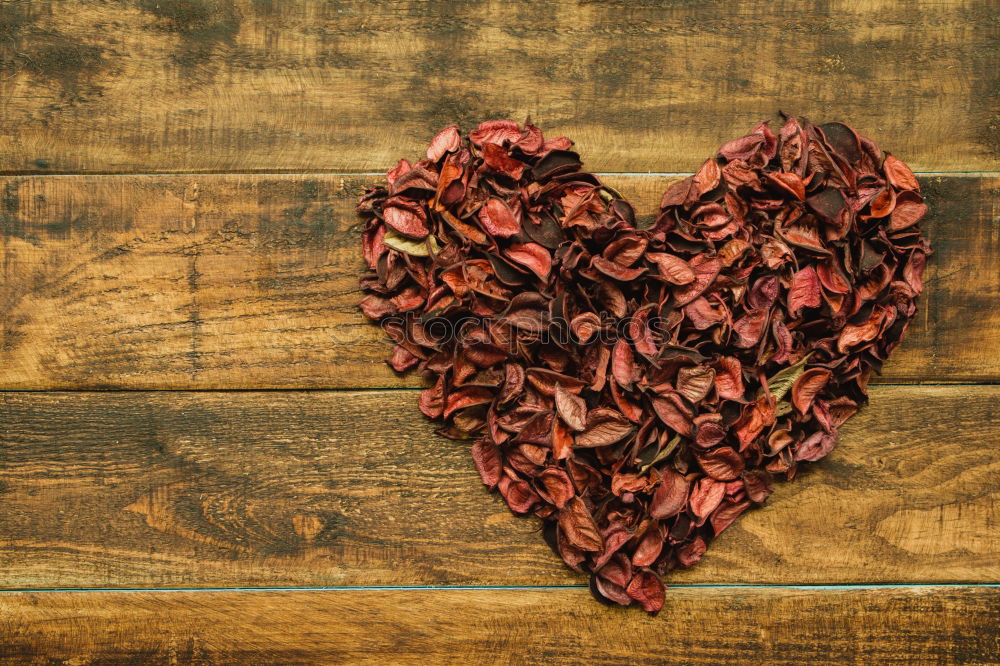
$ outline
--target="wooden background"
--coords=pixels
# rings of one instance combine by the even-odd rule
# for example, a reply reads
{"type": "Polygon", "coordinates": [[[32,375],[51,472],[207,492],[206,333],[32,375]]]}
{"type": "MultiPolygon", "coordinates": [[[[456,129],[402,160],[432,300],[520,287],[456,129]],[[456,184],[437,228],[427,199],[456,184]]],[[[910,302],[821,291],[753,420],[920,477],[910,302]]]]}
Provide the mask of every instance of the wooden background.
{"type": "Polygon", "coordinates": [[[492,1],[471,2],[270,0],[1,0],[0,28],[0,588],[0,663],[553,662],[1000,663],[1000,120],[996,5],[992,0],[492,1]],[[530,115],[547,133],[571,135],[588,163],[649,216],[669,182],[694,168],[719,145],[781,109],[820,121],[844,119],[908,162],[919,174],[931,210],[927,225],[935,249],[918,320],[872,391],[872,404],[845,427],[838,448],[728,530],[697,567],[672,576],[661,615],[602,607],[542,543],[533,520],[518,520],[482,487],[462,445],[436,437],[415,408],[416,379],[396,377],[381,361],[387,345],[355,309],[360,262],[352,200],[399,156],[417,156],[440,125],[530,115]]]}

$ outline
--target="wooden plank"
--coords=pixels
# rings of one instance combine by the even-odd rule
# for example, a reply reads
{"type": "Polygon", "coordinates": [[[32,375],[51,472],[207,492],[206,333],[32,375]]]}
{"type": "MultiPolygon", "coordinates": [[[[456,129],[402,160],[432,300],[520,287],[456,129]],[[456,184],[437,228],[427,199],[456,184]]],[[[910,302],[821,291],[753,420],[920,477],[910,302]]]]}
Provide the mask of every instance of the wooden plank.
{"type": "MultiPolygon", "coordinates": [[[[382,361],[390,350],[379,328],[366,322],[357,309],[357,276],[362,270],[357,222],[352,206],[356,196],[374,178],[330,176],[185,176],[54,176],[2,178],[0,252],[0,387],[21,389],[82,388],[176,389],[203,388],[399,387],[419,385],[419,377],[397,377],[382,361]]],[[[920,317],[886,368],[885,382],[1000,381],[1000,282],[999,177],[924,177],[923,184],[931,209],[927,225],[937,252],[929,266],[920,317]]],[[[671,179],[658,177],[608,177],[608,182],[629,197],[640,211],[652,212],[671,179]]]]}
{"type": "Polygon", "coordinates": [[[998,144],[995,4],[989,0],[785,1],[635,2],[627,0],[596,4],[579,0],[550,0],[515,6],[501,0],[470,3],[393,1],[328,3],[321,0],[140,0],[125,2],[68,0],[16,0],[0,4],[0,168],[8,171],[107,172],[303,170],[380,171],[402,156],[420,153],[437,128],[456,121],[468,127],[484,118],[532,116],[545,130],[574,137],[593,170],[627,172],[692,170],[718,146],[781,109],[824,120],[847,120],[922,171],[997,169],[998,144]]]}
{"type": "MultiPolygon", "coordinates": [[[[572,584],[582,582],[543,544],[536,519],[518,519],[481,485],[464,443],[439,438],[417,410],[415,392],[0,393],[0,588],[95,587],[478,584],[572,584]]],[[[871,403],[843,429],[839,447],[823,462],[806,470],[792,483],[778,485],[766,508],[749,513],[717,539],[699,566],[671,575],[671,582],[712,583],[994,582],[1000,580],[1000,450],[992,444],[1000,430],[1000,386],[878,386],[871,403]]]]}
{"type": "Polygon", "coordinates": [[[770,589],[754,588],[668,589],[665,608],[655,619],[633,609],[610,609],[593,602],[585,589],[127,592],[41,592],[0,594],[0,664],[70,661],[75,664],[114,663],[279,663],[283,664],[354,663],[647,664],[673,662],[689,664],[751,663],[760,664],[988,664],[1000,661],[1000,589],[993,587],[906,587],[873,589],[770,589]]]}

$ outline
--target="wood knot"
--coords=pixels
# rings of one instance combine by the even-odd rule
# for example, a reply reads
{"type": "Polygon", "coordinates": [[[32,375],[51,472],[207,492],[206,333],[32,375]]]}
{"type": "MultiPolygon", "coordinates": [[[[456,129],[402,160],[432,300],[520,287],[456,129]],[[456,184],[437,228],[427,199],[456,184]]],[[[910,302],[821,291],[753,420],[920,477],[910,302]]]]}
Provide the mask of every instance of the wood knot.
{"type": "Polygon", "coordinates": [[[315,515],[297,514],[292,517],[293,529],[298,536],[307,541],[312,541],[322,530],[325,525],[322,519],[315,515]]]}

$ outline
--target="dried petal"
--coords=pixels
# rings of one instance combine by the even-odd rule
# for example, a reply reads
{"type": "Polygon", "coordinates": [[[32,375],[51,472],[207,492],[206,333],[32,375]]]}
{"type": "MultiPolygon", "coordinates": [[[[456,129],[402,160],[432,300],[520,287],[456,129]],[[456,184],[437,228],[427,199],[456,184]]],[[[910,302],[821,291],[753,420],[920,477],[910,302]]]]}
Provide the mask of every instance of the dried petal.
{"type": "Polygon", "coordinates": [[[478,218],[486,231],[496,237],[505,238],[516,234],[521,230],[521,226],[506,203],[498,198],[489,198],[479,211],[478,218]]]}
{"type": "Polygon", "coordinates": [[[830,370],[823,368],[813,368],[804,372],[795,382],[792,388],[792,403],[799,412],[803,414],[808,413],[813,400],[826,386],[832,375],[830,370]]]}
{"type": "Polygon", "coordinates": [[[451,125],[441,130],[432,140],[427,150],[427,157],[430,161],[435,162],[439,160],[447,153],[457,151],[460,147],[461,143],[461,139],[457,125],[451,125]]]}
{"type": "Polygon", "coordinates": [[[558,515],[559,527],[573,546],[585,551],[601,551],[605,546],[599,530],[584,502],[579,497],[574,496],[567,502],[558,515]]]}
{"type": "Polygon", "coordinates": [[[485,439],[480,439],[472,445],[472,456],[483,483],[487,486],[491,488],[495,487],[499,482],[502,472],[502,463],[499,448],[489,441],[485,439]]]}
{"type": "Polygon", "coordinates": [[[659,578],[651,572],[639,570],[635,575],[627,588],[627,592],[630,597],[639,603],[642,608],[648,612],[653,613],[660,611],[663,605],[665,596],[665,589],[659,578]]]}
{"type": "Polygon", "coordinates": [[[555,390],[555,403],[558,415],[566,424],[571,430],[579,432],[586,429],[586,422],[587,410],[585,401],[581,398],[557,384],[555,390]]]}
{"type": "Polygon", "coordinates": [[[654,493],[650,508],[650,516],[655,519],[665,519],[676,515],[686,507],[689,493],[689,485],[685,477],[670,469],[666,469],[663,473],[661,482],[654,493]]]}

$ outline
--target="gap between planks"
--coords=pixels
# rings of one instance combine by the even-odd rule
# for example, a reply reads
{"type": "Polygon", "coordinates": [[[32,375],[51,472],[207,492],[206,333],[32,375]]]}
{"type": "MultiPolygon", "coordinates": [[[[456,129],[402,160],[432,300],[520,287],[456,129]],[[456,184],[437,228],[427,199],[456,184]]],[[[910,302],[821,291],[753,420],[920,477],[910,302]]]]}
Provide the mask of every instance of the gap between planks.
{"type": "MultiPolygon", "coordinates": [[[[58,388],[54,389],[42,388],[22,388],[0,389],[0,394],[86,394],[135,393],[268,393],[336,393],[365,391],[370,392],[418,392],[422,387],[406,386],[371,387],[359,386],[355,387],[345,386],[343,387],[309,387],[217,388],[127,388],[112,387],[106,388],[58,388]]],[[[952,382],[942,381],[877,383],[869,386],[890,387],[962,387],[995,386],[1000,385],[1000,380],[985,380],[974,382],[952,382]]]]}
{"type": "MultiPolygon", "coordinates": [[[[587,584],[568,584],[564,585],[419,585],[321,586],[189,587],[138,587],[118,588],[110,587],[88,588],[7,588],[0,590],[0,595],[20,593],[113,593],[174,592],[182,593],[199,592],[209,593],[224,592],[347,592],[380,591],[516,591],[589,589],[587,584]]],[[[1000,588],[1000,583],[943,583],[927,582],[923,583],[853,583],[831,584],[739,584],[711,583],[667,584],[667,589],[713,589],[728,590],[757,589],[820,591],[829,590],[912,589],[941,588],[1000,588]]]]}
{"type": "MultiPolygon", "coordinates": [[[[296,176],[309,177],[313,176],[334,177],[385,177],[385,171],[346,172],[341,170],[332,170],[328,171],[313,169],[306,171],[293,169],[285,170],[218,170],[152,171],[125,172],[107,171],[80,172],[74,171],[0,170],[0,177],[29,177],[66,178],[89,177],[147,177],[220,176],[280,176],[296,176]]],[[[1000,171],[914,171],[916,177],[954,177],[987,178],[1000,177],[1000,171]]],[[[674,178],[691,176],[694,172],[615,172],[603,171],[593,173],[600,177],[653,177],[674,178]]]]}

